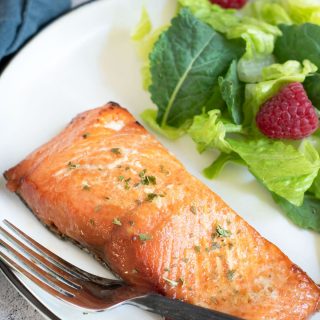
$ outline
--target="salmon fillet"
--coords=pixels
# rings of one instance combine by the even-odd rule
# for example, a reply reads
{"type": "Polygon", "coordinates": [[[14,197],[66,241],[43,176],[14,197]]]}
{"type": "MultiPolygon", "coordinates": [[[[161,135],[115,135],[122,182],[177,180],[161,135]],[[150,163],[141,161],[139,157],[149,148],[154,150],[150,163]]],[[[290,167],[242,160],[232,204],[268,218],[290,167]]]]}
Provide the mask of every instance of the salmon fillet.
{"type": "Polygon", "coordinates": [[[305,320],[318,309],[320,290],[310,278],[274,245],[265,239],[206,186],[188,173],[180,162],[137,122],[131,114],[117,104],[111,102],[106,105],[80,114],[56,137],[32,153],[17,165],[5,172],[8,188],[19,195],[43,223],[84,246],[104,260],[116,274],[129,283],[150,286],[155,290],[168,296],[247,319],[258,320],[305,320]]]}

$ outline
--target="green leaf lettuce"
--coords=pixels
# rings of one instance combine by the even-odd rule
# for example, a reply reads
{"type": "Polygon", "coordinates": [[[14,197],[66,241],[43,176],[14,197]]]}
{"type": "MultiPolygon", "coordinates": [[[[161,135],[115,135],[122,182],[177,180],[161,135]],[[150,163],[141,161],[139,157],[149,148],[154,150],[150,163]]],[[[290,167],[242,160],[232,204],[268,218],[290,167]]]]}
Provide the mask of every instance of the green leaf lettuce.
{"type": "Polygon", "coordinates": [[[319,1],[315,0],[256,0],[250,2],[245,8],[244,13],[249,16],[254,17],[258,19],[274,25],[285,24],[301,24],[309,22],[315,24],[320,24],[320,5],[319,1]]]}
{"type": "Polygon", "coordinates": [[[273,198],[276,203],[281,207],[284,212],[288,217],[292,221],[297,225],[303,228],[305,228],[320,232],[320,200],[314,196],[310,194],[306,194],[303,202],[301,206],[296,206],[289,202],[283,198],[273,193],[273,198]]]}
{"type": "Polygon", "coordinates": [[[144,90],[148,90],[151,84],[150,60],[149,59],[150,52],[151,52],[155,43],[158,39],[161,33],[169,27],[165,25],[152,31],[152,24],[149,15],[144,6],[142,9],[140,20],[131,35],[131,39],[135,42],[137,51],[139,56],[142,61],[141,73],[142,79],[142,85],[144,90]]]}
{"type": "Polygon", "coordinates": [[[245,58],[253,58],[256,54],[261,54],[265,55],[273,52],[275,40],[277,36],[281,35],[281,32],[278,27],[259,20],[249,16],[240,16],[236,10],[224,9],[216,5],[211,4],[208,0],[179,0],[180,5],[189,9],[197,18],[213,27],[215,30],[225,34],[228,39],[242,38],[246,43],[246,49],[245,58]]]}
{"type": "Polygon", "coordinates": [[[232,162],[240,164],[245,165],[244,161],[240,158],[238,154],[234,152],[230,152],[232,153],[222,153],[217,157],[219,158],[215,159],[211,165],[203,170],[203,175],[209,179],[213,179],[216,178],[223,169],[227,163],[232,162]]]}
{"type": "Polygon", "coordinates": [[[149,90],[151,94],[151,98],[158,108],[157,121],[162,128],[165,125],[179,127],[196,115],[201,113],[203,109],[211,99],[214,87],[217,83],[218,77],[226,72],[232,60],[237,59],[244,53],[244,44],[241,39],[233,40],[228,40],[215,31],[210,27],[196,18],[186,9],[182,9],[177,17],[174,18],[169,29],[161,34],[150,55],[150,66],[152,78],[152,82],[149,90]]]}
{"type": "Polygon", "coordinates": [[[200,153],[204,151],[209,148],[216,148],[224,152],[228,153],[232,150],[229,145],[225,139],[226,130],[223,124],[219,119],[220,115],[221,115],[220,110],[213,110],[205,114],[195,116],[192,125],[189,129],[188,132],[191,137],[197,145],[197,149],[200,153]]]}
{"type": "Polygon", "coordinates": [[[237,70],[237,63],[235,59],[231,64],[228,71],[224,77],[218,77],[222,97],[226,102],[229,114],[232,120],[236,124],[241,124],[243,119],[242,110],[242,105],[244,101],[244,84],[239,80],[237,70]]]}
{"type": "Polygon", "coordinates": [[[301,62],[306,59],[307,59],[313,63],[320,69],[320,26],[314,24],[308,23],[300,25],[279,25],[282,32],[282,36],[278,37],[275,44],[275,48],[274,53],[279,62],[284,62],[288,60],[296,60],[301,62]]]}
{"type": "Polygon", "coordinates": [[[309,189],[318,173],[320,164],[318,160],[309,155],[317,153],[310,143],[307,148],[308,155],[301,152],[289,144],[286,144],[280,141],[275,141],[267,139],[247,140],[236,140],[228,139],[228,142],[234,152],[238,153],[240,157],[244,160],[252,174],[260,181],[271,191],[285,199],[294,205],[299,206],[303,203],[304,192],[309,189]]]}

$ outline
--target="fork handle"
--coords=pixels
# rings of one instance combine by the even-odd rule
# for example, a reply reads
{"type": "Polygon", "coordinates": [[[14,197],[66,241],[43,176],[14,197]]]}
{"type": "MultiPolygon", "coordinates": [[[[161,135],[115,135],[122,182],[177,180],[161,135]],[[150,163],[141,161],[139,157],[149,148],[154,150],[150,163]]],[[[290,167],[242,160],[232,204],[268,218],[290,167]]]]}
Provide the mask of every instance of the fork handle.
{"type": "Polygon", "coordinates": [[[142,309],[162,316],[167,317],[173,320],[244,320],[239,318],[216,311],[211,310],[183,302],[177,299],[170,299],[158,294],[150,294],[144,296],[135,298],[126,302],[128,303],[137,306],[142,309]]]}

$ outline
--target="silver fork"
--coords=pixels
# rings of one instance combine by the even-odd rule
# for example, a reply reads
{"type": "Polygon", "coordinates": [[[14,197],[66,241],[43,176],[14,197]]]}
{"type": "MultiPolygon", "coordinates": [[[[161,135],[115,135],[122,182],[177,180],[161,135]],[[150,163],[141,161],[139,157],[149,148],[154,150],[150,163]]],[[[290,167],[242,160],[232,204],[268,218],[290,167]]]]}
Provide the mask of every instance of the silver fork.
{"type": "Polygon", "coordinates": [[[176,299],[169,299],[155,292],[151,292],[149,288],[138,287],[128,285],[120,280],[114,280],[101,277],[91,274],[69,263],[56,255],[38,243],[8,221],[2,221],[10,232],[0,226],[0,245],[3,249],[0,252],[0,258],[12,268],[27,277],[43,289],[59,299],[85,309],[84,311],[91,312],[103,311],[119,305],[128,304],[136,306],[147,311],[177,320],[242,320],[233,316],[186,303],[176,299]]]}

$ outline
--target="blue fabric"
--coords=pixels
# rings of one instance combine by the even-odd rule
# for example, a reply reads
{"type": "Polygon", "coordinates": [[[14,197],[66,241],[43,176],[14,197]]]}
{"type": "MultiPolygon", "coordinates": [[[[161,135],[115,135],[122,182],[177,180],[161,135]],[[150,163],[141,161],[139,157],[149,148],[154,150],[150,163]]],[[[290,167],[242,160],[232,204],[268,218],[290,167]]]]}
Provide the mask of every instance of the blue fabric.
{"type": "Polygon", "coordinates": [[[70,9],[70,0],[0,0],[0,61],[4,57],[16,51],[34,34],[47,23],[54,18],[70,9]]]}

